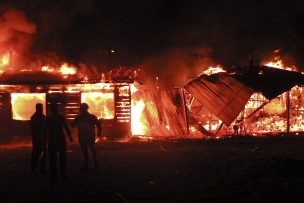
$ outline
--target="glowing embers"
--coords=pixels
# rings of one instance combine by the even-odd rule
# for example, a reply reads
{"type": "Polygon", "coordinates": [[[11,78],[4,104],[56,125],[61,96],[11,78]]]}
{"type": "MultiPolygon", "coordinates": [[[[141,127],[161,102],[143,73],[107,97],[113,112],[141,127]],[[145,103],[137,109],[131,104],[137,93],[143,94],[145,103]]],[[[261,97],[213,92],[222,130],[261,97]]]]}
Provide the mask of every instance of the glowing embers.
{"type": "Polygon", "coordinates": [[[84,93],[81,93],[81,102],[83,103],[87,103],[89,107],[88,111],[96,116],[98,117],[96,118],[113,119],[114,117],[114,93],[93,92],[92,92],[88,92],[84,93]]]}
{"type": "Polygon", "coordinates": [[[35,111],[35,107],[37,103],[42,103],[44,107],[44,114],[45,112],[46,94],[44,93],[11,93],[12,115],[13,114],[12,116],[14,120],[30,120],[30,118],[33,114],[35,111]]]}

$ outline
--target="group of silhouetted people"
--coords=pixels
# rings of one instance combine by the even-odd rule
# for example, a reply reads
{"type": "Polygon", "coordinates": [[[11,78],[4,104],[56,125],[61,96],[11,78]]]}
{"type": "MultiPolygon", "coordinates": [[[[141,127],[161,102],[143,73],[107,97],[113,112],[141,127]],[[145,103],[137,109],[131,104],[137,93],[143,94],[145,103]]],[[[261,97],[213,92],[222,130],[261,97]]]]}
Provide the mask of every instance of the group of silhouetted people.
{"type": "MultiPolygon", "coordinates": [[[[32,139],[31,169],[35,175],[40,170],[41,174],[45,173],[47,156],[48,154],[50,173],[52,182],[57,181],[57,169],[56,165],[57,159],[57,153],[59,154],[60,172],[60,176],[65,180],[67,179],[66,168],[66,159],[67,155],[66,151],[66,141],[65,136],[67,135],[72,143],[73,140],[69,126],[64,116],[58,113],[58,103],[50,103],[50,115],[46,116],[43,113],[43,105],[39,102],[36,106],[36,111],[32,116],[30,122],[30,127],[32,139]]],[[[94,165],[97,170],[98,166],[97,155],[95,145],[95,126],[97,129],[97,136],[100,136],[102,131],[101,122],[93,115],[88,112],[88,106],[85,102],[80,105],[80,114],[72,121],[71,125],[78,128],[78,139],[82,152],[84,161],[82,171],[88,171],[88,151],[90,148],[94,165]]]]}

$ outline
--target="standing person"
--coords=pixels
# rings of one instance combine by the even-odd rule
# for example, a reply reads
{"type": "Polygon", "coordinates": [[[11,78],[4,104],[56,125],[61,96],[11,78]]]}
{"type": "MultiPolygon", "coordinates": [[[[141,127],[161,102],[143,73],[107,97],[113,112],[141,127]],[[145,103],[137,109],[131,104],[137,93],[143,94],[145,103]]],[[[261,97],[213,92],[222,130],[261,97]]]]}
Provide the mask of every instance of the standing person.
{"type": "Polygon", "coordinates": [[[82,103],[80,107],[80,114],[75,118],[71,124],[73,128],[78,126],[78,138],[79,142],[83,155],[84,162],[83,167],[83,171],[87,171],[88,169],[88,149],[90,149],[95,168],[97,169],[98,167],[97,154],[95,146],[95,125],[97,128],[97,136],[99,137],[101,136],[102,126],[101,128],[101,123],[97,118],[97,117],[89,113],[88,110],[89,106],[85,103],[82,103]]]}
{"type": "Polygon", "coordinates": [[[30,131],[32,138],[32,143],[31,164],[31,169],[34,174],[36,174],[38,169],[38,163],[40,163],[40,172],[43,174],[45,172],[46,160],[46,153],[47,147],[46,140],[43,136],[43,127],[45,119],[45,115],[43,113],[43,106],[40,102],[36,104],[36,109],[35,113],[31,116],[30,123],[30,131]]]}
{"type": "Polygon", "coordinates": [[[70,130],[64,117],[58,113],[58,107],[56,103],[51,103],[50,106],[50,112],[51,114],[46,117],[45,121],[44,130],[43,128],[44,135],[46,135],[48,139],[48,144],[49,162],[51,173],[51,178],[52,182],[55,182],[57,178],[57,170],[56,166],[57,156],[57,152],[59,153],[60,167],[60,174],[63,179],[67,179],[66,170],[66,142],[64,130],[70,139],[71,143],[73,141],[70,130]]]}

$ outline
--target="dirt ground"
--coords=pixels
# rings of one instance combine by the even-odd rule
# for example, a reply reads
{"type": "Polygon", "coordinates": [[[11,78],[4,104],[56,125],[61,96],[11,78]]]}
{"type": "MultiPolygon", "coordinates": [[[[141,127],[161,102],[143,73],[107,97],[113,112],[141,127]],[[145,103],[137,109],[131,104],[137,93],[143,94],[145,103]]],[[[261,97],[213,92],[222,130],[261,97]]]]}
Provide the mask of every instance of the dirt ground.
{"type": "Polygon", "coordinates": [[[100,165],[98,172],[92,169],[85,173],[81,172],[82,160],[78,144],[68,144],[68,171],[69,179],[65,181],[59,179],[55,185],[50,184],[49,174],[33,176],[29,168],[31,150],[29,146],[13,148],[0,148],[0,202],[69,202],[73,203],[84,202],[278,202],[299,202],[304,199],[304,137],[276,137],[266,138],[243,137],[215,140],[190,140],[117,143],[97,143],[100,165]]]}

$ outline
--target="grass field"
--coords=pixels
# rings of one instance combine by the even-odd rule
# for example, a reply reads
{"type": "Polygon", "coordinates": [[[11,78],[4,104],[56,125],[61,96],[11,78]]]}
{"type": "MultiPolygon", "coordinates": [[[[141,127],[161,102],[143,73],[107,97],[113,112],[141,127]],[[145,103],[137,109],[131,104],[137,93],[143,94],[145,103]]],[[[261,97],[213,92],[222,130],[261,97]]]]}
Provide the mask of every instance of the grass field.
{"type": "Polygon", "coordinates": [[[52,186],[48,174],[33,176],[29,169],[31,148],[28,146],[8,148],[0,148],[0,203],[13,202],[122,202],[279,202],[301,202],[304,198],[304,137],[278,137],[264,138],[244,137],[215,140],[192,140],[137,142],[121,143],[97,143],[100,166],[98,172],[92,169],[85,173],[81,172],[82,160],[78,144],[68,144],[68,173],[69,179],[65,181],[59,179],[57,183],[52,186]]]}

